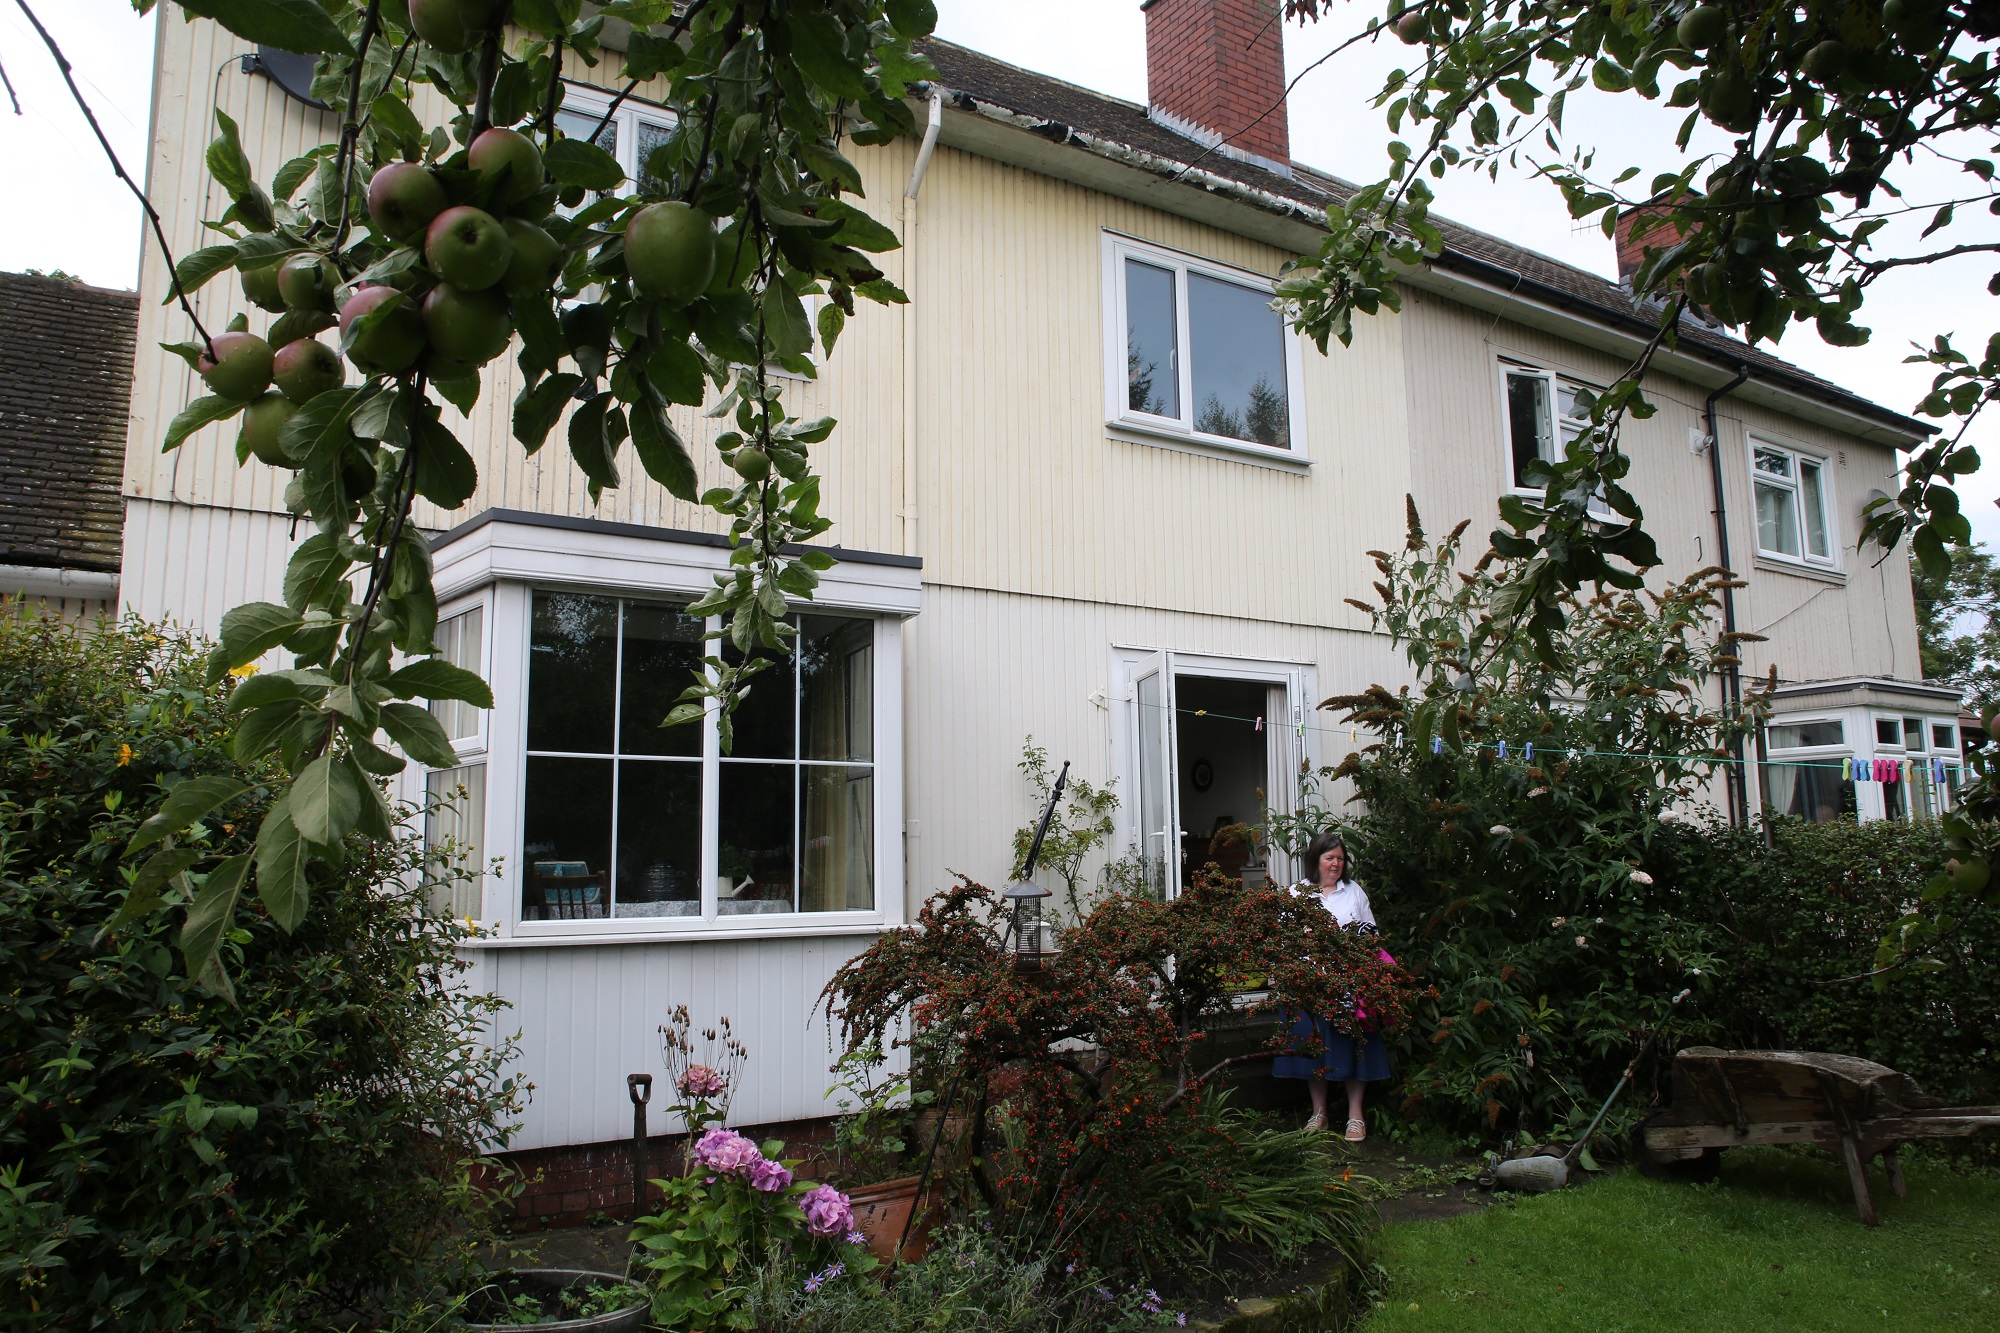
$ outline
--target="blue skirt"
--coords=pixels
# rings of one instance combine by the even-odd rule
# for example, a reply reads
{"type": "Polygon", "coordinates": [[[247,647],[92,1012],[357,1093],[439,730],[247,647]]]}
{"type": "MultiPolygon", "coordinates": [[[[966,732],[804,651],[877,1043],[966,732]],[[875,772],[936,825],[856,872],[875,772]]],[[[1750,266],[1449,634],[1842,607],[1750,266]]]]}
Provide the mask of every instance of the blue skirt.
{"type": "Polygon", "coordinates": [[[1339,1032],[1324,1018],[1302,1013],[1290,1015],[1288,1031],[1299,1043],[1299,1053],[1279,1055],[1274,1060],[1271,1073],[1275,1078],[1306,1079],[1384,1081],[1392,1076],[1387,1047],[1379,1033],[1370,1032],[1358,1040],[1339,1032]],[[1316,1036],[1324,1053],[1314,1057],[1308,1044],[1316,1036]]]}

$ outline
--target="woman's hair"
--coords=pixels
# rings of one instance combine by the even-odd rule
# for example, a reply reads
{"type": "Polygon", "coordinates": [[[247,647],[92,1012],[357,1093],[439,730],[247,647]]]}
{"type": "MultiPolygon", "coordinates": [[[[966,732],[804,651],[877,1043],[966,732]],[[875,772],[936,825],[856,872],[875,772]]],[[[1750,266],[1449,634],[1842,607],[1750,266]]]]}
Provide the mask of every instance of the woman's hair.
{"type": "Polygon", "coordinates": [[[1346,877],[1351,868],[1351,855],[1347,851],[1343,839],[1337,831],[1329,829],[1316,836],[1309,844],[1304,854],[1304,871],[1307,882],[1317,884],[1320,880],[1320,860],[1325,853],[1338,847],[1344,853],[1343,876],[1346,877]]]}

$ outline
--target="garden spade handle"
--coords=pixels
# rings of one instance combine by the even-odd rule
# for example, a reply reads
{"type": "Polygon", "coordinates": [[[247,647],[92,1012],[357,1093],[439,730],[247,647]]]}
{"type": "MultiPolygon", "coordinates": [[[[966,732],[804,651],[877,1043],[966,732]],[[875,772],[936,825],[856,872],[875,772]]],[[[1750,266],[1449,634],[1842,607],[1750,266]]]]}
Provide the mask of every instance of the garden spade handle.
{"type": "Polygon", "coordinates": [[[1039,821],[1026,858],[1021,876],[1023,882],[1031,881],[1046,834],[1065,787],[1070,761],[1064,761],[1058,777],[1053,787],[1049,801],[1039,821]]]}

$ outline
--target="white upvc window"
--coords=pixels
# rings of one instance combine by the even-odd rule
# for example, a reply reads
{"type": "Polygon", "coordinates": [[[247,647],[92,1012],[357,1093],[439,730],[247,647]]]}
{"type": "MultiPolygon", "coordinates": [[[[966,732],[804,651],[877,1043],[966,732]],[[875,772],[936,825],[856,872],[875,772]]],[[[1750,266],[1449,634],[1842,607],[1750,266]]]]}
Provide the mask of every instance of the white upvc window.
{"type": "Polygon", "coordinates": [[[1837,564],[1837,543],[1832,529],[1831,480],[1825,457],[1751,436],[1750,459],[1754,496],[1758,554],[1766,558],[1832,568],[1837,564]]]}
{"type": "Polygon", "coordinates": [[[1580,404],[1580,390],[1590,392],[1589,387],[1558,375],[1546,368],[1503,359],[1500,364],[1505,454],[1504,464],[1508,487],[1516,492],[1538,494],[1544,490],[1527,479],[1527,465],[1537,460],[1553,464],[1564,457],[1569,446],[1590,427],[1590,410],[1580,404]]]}
{"type": "MultiPolygon", "coordinates": [[[[651,180],[645,169],[652,152],[669,140],[677,122],[673,112],[657,105],[629,98],[620,103],[595,143],[615,157],[629,180],[642,186],[651,180]]],[[[611,107],[613,94],[581,84],[565,82],[562,105],[555,117],[557,126],[566,137],[588,140],[611,107]]]]}
{"type": "Polygon", "coordinates": [[[1759,778],[1763,804],[1768,813],[1800,817],[1822,823],[1856,815],[1858,807],[1851,771],[1843,766],[1853,758],[1842,716],[1788,718],[1770,721],[1765,730],[1765,758],[1760,765],[1759,778]]]}
{"type": "MultiPolygon", "coordinates": [[[[473,920],[481,917],[484,840],[487,802],[487,747],[488,711],[460,701],[444,700],[429,706],[461,760],[454,768],[429,770],[423,779],[426,802],[425,836],[428,847],[448,849],[464,873],[433,875],[431,895],[436,908],[473,920]]],[[[434,637],[437,657],[483,676],[488,672],[487,602],[483,597],[451,607],[440,617],[434,637]]]]}
{"type": "Polygon", "coordinates": [[[1111,426],[1224,451],[1296,459],[1305,457],[1299,342],[1271,307],[1273,279],[1106,232],[1104,248],[1106,323],[1106,421],[1111,426]]]}

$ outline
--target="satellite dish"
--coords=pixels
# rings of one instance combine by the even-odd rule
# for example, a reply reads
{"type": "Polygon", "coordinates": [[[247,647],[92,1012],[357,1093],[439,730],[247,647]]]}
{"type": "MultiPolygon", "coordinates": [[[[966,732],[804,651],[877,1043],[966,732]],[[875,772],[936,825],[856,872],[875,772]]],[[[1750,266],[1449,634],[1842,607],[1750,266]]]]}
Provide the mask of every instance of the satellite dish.
{"type": "Polygon", "coordinates": [[[290,98],[316,110],[331,111],[331,106],[311,96],[311,88],[317,57],[286,51],[260,44],[255,55],[244,57],[244,72],[261,74],[270,79],[290,98]]]}

